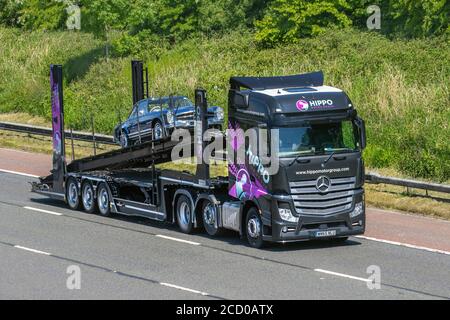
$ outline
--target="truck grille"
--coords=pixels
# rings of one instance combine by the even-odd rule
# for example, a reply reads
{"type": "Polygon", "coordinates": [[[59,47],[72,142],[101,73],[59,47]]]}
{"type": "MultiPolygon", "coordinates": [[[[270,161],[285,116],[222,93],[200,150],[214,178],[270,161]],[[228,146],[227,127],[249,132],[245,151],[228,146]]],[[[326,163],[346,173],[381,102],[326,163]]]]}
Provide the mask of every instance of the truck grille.
{"type": "Polygon", "coordinates": [[[348,177],[344,178],[338,178],[330,179],[331,184],[327,193],[322,193],[317,190],[316,186],[317,180],[310,180],[294,182],[290,182],[290,186],[291,194],[296,210],[298,214],[325,215],[339,212],[350,209],[352,205],[356,179],[355,177],[348,177]]]}

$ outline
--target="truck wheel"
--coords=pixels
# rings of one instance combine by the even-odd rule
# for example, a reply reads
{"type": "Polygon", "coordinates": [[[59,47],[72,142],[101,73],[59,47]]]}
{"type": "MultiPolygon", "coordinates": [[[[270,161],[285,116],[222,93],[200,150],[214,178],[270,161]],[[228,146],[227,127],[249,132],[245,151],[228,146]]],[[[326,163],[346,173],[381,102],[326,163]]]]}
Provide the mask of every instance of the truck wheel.
{"type": "Polygon", "coordinates": [[[152,131],[153,133],[154,140],[158,140],[163,138],[164,136],[164,131],[162,125],[160,121],[155,121],[153,125],[152,131]]]}
{"type": "Polygon", "coordinates": [[[125,132],[122,131],[120,135],[120,144],[122,148],[125,148],[129,146],[129,141],[127,136],[125,132]]]}
{"type": "Polygon", "coordinates": [[[202,216],[203,224],[207,233],[212,236],[216,236],[220,235],[223,231],[222,229],[218,227],[218,219],[217,208],[212,202],[208,201],[204,201],[202,205],[202,216]]]}
{"type": "Polygon", "coordinates": [[[100,215],[104,216],[106,217],[111,215],[110,204],[111,199],[110,198],[108,189],[105,183],[101,183],[98,188],[97,195],[97,203],[100,215]]]}
{"type": "Polygon", "coordinates": [[[187,233],[191,233],[193,229],[193,212],[191,203],[190,199],[186,196],[182,195],[178,198],[176,208],[177,221],[178,225],[182,232],[187,233]]]}
{"type": "Polygon", "coordinates": [[[96,206],[95,198],[94,194],[94,190],[91,182],[87,181],[83,183],[82,187],[82,191],[81,195],[83,207],[86,212],[89,213],[94,213],[96,206]]]}
{"type": "Polygon", "coordinates": [[[263,224],[260,216],[256,208],[250,208],[247,214],[246,221],[246,233],[248,242],[252,247],[257,248],[261,248],[264,246],[263,235],[263,224]]]}
{"type": "Polygon", "coordinates": [[[80,208],[80,198],[77,181],[73,178],[69,178],[67,182],[66,189],[66,199],[70,209],[75,210],[79,210],[80,208]]]}

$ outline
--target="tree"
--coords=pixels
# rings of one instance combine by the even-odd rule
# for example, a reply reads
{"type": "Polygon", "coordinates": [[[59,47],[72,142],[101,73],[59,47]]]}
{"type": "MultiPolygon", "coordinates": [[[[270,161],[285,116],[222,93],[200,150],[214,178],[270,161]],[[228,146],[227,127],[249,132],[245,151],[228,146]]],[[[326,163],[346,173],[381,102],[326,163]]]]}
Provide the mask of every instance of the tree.
{"type": "Polygon", "coordinates": [[[65,10],[66,4],[62,1],[40,0],[29,0],[27,1],[21,1],[22,4],[19,13],[20,14],[19,23],[23,28],[30,30],[42,29],[45,30],[55,30],[64,28],[67,15],[65,10]]]}
{"type": "Polygon", "coordinates": [[[106,56],[109,57],[110,37],[111,30],[125,30],[128,21],[129,11],[131,7],[130,1],[124,0],[83,0],[83,19],[86,30],[87,29],[105,40],[106,44],[105,45],[106,56]]]}
{"type": "Polygon", "coordinates": [[[18,1],[14,0],[0,0],[0,24],[7,26],[15,27],[20,26],[19,20],[20,16],[20,11],[22,8],[22,3],[18,1]]]}
{"type": "Polygon", "coordinates": [[[352,21],[346,13],[346,10],[352,9],[346,0],[274,0],[268,9],[266,14],[263,19],[256,22],[256,38],[260,43],[270,46],[279,43],[292,43],[298,41],[299,38],[307,36],[314,36],[323,32],[325,28],[336,27],[346,27],[352,25],[352,21]]]}

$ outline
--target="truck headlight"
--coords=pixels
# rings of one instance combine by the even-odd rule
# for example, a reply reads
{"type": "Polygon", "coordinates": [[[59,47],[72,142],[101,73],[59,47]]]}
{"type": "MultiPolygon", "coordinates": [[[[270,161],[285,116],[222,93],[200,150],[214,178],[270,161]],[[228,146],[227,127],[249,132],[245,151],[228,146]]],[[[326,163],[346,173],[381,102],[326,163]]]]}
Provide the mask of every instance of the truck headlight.
{"type": "Polygon", "coordinates": [[[355,208],[354,209],[350,214],[350,218],[353,218],[361,214],[362,214],[363,210],[363,202],[359,202],[355,204],[355,208]]]}
{"type": "Polygon", "coordinates": [[[279,214],[282,219],[289,222],[298,222],[299,218],[292,215],[291,209],[279,208],[279,214]]]}
{"type": "Polygon", "coordinates": [[[224,118],[224,112],[222,108],[217,108],[216,112],[215,113],[215,119],[218,121],[222,121],[224,118]]]}
{"type": "Polygon", "coordinates": [[[170,110],[168,110],[166,114],[167,121],[169,124],[173,124],[174,122],[174,115],[172,111],[170,110]]]}

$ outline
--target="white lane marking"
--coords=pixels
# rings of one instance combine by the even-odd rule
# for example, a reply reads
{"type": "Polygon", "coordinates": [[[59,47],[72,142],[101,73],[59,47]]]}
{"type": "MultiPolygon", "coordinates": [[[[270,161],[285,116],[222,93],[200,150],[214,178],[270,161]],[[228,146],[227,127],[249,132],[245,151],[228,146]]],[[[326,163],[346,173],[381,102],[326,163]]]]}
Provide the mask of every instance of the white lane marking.
{"type": "Polygon", "coordinates": [[[51,253],[46,252],[34,249],[21,246],[17,245],[13,246],[18,249],[19,249],[35,253],[45,255],[51,255],[51,253]]]}
{"type": "Polygon", "coordinates": [[[354,237],[359,238],[367,240],[375,241],[388,244],[406,247],[414,249],[422,250],[430,252],[443,254],[450,255],[450,252],[442,250],[429,248],[410,244],[393,241],[364,236],[356,236],[354,237]]]}
{"type": "Polygon", "coordinates": [[[58,216],[62,216],[63,214],[51,211],[40,209],[32,207],[25,206],[22,208],[29,210],[40,212],[44,213],[58,216]]]}
{"type": "Polygon", "coordinates": [[[0,168],[0,172],[12,174],[24,176],[35,178],[39,178],[39,176],[26,173],[18,172],[9,170],[1,169],[0,168]]]}
{"type": "Polygon", "coordinates": [[[321,269],[314,269],[314,271],[318,272],[332,275],[342,277],[365,282],[371,282],[371,280],[365,278],[357,277],[345,274],[335,272],[321,269]]]}
{"type": "Polygon", "coordinates": [[[200,245],[200,243],[186,240],[176,238],[163,235],[156,235],[156,237],[157,237],[169,240],[180,242],[193,245],[200,245]]]}
{"type": "Polygon", "coordinates": [[[197,290],[187,288],[171,284],[167,283],[164,283],[160,282],[159,284],[163,286],[174,288],[176,289],[185,291],[193,293],[198,294],[205,296],[209,295],[208,293],[199,291],[197,290]]]}

